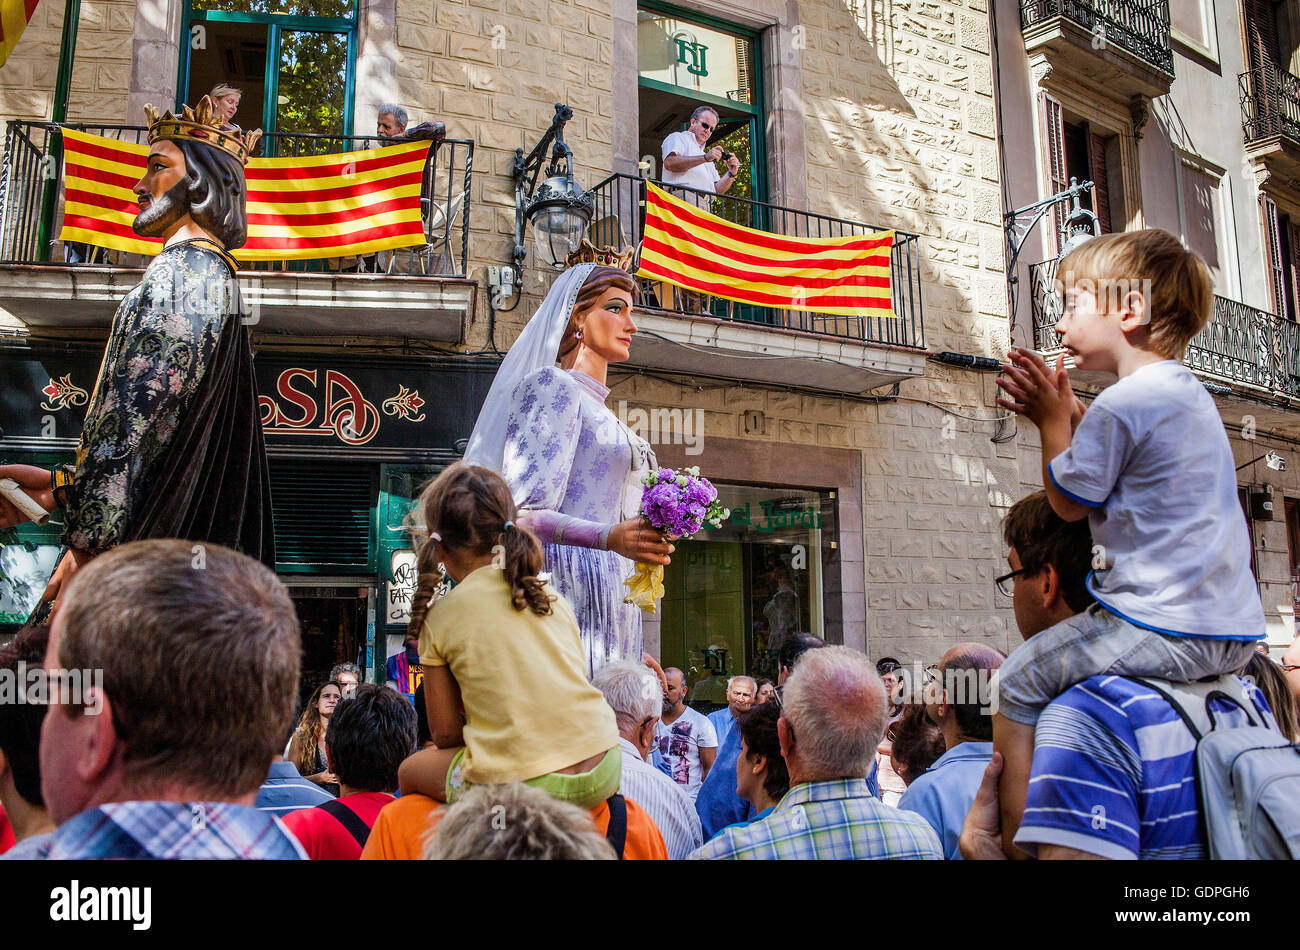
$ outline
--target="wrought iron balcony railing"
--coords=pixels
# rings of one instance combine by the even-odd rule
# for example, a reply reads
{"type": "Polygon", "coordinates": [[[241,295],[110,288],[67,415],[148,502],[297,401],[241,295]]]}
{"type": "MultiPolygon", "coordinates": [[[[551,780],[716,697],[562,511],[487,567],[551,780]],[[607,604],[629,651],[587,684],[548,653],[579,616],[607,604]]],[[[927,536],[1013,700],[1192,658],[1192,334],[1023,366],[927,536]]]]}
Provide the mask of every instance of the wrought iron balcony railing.
{"type": "Polygon", "coordinates": [[[1100,49],[1103,43],[1113,45],[1171,76],[1175,70],[1170,39],[1170,17],[1168,0],[1021,0],[1022,31],[1056,17],[1062,17],[1074,23],[1094,37],[1094,48],[1100,49]]]}
{"type": "Polygon", "coordinates": [[[1300,143],[1300,77],[1270,65],[1239,74],[1239,79],[1244,137],[1248,144],[1280,134],[1300,143]]]}
{"type": "MultiPolygon", "coordinates": [[[[1300,325],[1268,312],[1216,295],[1213,317],[1207,327],[1190,342],[1184,357],[1185,364],[1200,375],[1229,384],[1236,383],[1268,391],[1281,396],[1300,398],[1300,325]]],[[[1059,289],[1055,287],[1056,260],[1030,265],[1035,348],[1041,351],[1058,351],[1062,343],[1054,328],[1061,312],[1059,289]]]]}
{"type": "MultiPolygon", "coordinates": [[[[688,292],[659,281],[640,278],[641,308],[697,317],[712,317],[916,349],[924,349],[918,235],[896,230],[891,260],[892,301],[895,317],[847,317],[774,309],[729,301],[724,298],[688,292]]],[[[656,185],[729,221],[775,234],[805,237],[836,237],[868,234],[885,228],[728,195],[719,195],[655,181],[656,185]]],[[[591,190],[597,202],[589,236],[595,245],[625,247],[639,245],[644,231],[646,180],[625,174],[612,174],[591,190]]]]}
{"type": "MultiPolygon", "coordinates": [[[[119,266],[143,266],[142,257],[80,244],[65,245],[57,240],[57,208],[63,193],[62,162],[58,160],[57,124],[12,120],[7,123],[3,159],[0,168],[0,263],[54,263],[62,265],[112,264],[119,266]]],[[[383,272],[466,277],[474,141],[446,139],[430,152],[422,188],[421,203],[426,245],[366,256],[297,261],[254,262],[243,265],[246,269],[341,272],[383,272]]],[[[279,157],[338,153],[382,146],[386,140],[371,137],[286,133],[271,133],[263,137],[260,153],[279,157]]],[[[134,143],[144,142],[146,129],[140,126],[92,126],[68,124],[67,128],[134,143]]]]}

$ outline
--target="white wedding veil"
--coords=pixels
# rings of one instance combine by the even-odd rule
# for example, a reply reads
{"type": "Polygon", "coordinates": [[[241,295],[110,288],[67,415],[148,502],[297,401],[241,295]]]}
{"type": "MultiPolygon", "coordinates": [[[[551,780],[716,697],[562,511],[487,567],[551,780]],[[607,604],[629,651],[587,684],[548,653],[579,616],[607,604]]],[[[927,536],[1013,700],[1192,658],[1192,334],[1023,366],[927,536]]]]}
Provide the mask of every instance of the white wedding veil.
{"type": "Polygon", "coordinates": [[[585,263],[566,270],[557,278],[519,337],[509,349],[497,372],[478,417],[464,455],[465,462],[484,466],[500,472],[502,467],[511,396],[521,380],[540,369],[556,365],[559,349],[579,291],[596,265],[585,263]]]}

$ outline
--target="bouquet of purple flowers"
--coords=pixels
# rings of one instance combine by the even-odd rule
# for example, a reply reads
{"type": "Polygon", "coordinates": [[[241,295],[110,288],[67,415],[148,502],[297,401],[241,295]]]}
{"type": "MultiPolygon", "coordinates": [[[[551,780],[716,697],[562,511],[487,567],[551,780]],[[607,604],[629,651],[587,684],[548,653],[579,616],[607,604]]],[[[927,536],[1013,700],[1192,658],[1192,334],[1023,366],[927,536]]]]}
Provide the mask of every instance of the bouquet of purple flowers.
{"type": "MultiPolygon", "coordinates": [[[[665,467],[649,473],[642,480],[645,487],[641,507],[641,515],[670,541],[698,533],[706,521],[717,529],[730,515],[730,510],[719,504],[717,490],[708,479],[701,476],[697,466],[677,471],[665,467]]],[[[663,565],[637,563],[635,574],[624,581],[631,591],[625,598],[625,603],[634,603],[651,613],[655,613],[655,602],[663,596],[663,565]]]]}

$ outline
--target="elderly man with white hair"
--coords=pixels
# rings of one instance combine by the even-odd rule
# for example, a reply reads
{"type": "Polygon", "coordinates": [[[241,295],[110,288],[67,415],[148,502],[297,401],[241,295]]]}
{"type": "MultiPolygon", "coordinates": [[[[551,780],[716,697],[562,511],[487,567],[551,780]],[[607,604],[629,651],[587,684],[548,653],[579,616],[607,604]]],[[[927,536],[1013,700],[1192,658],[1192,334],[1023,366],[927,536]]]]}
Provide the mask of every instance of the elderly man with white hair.
{"type": "Polygon", "coordinates": [[[592,684],[600,690],[615,713],[622,752],[621,792],[648,813],[663,835],[670,860],[679,860],[690,854],[702,841],[701,824],[691,799],[678,784],[645,760],[655,744],[656,725],[659,721],[663,695],[660,681],[644,667],[624,660],[605,665],[593,678],[592,684]]]}
{"type": "Polygon", "coordinates": [[[757,690],[757,685],[754,679],[746,675],[732,676],[728,681],[726,695],[728,706],[710,713],[707,717],[714,727],[720,748],[725,746],[727,738],[736,727],[736,715],[750,709],[754,702],[757,690]]]}
{"type": "Polygon", "coordinates": [[[805,654],[784,686],[781,717],[777,722],[780,747],[788,768],[791,787],[767,819],[737,828],[728,828],[691,855],[692,859],[942,859],[944,855],[935,832],[920,816],[887,806],[871,796],[865,778],[884,733],[888,708],[884,687],[872,663],[861,653],[843,646],[828,646],[805,654]]]}

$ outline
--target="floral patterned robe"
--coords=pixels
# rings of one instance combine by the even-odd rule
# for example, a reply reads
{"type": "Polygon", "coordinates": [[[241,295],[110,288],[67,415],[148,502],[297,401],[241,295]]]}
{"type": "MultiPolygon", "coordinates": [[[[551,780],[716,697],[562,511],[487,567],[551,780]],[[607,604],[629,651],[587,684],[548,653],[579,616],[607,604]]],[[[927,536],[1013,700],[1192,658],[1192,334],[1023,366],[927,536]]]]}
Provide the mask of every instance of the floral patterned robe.
{"type": "Polygon", "coordinates": [[[132,539],[174,537],[229,545],[271,565],[275,564],[268,475],[248,333],[241,321],[233,261],[212,241],[200,239],[173,244],[159,253],[117,309],[94,392],[88,408],[64,515],[63,545],[98,554],[132,539]]]}

